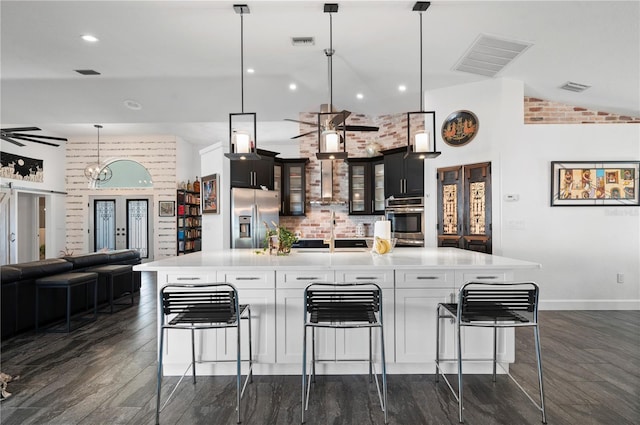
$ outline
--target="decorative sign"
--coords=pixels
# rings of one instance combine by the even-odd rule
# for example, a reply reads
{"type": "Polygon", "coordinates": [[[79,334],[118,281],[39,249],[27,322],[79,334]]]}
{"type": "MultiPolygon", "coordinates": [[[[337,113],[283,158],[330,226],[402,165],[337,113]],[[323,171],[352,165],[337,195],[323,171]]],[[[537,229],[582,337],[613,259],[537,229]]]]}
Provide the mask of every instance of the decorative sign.
{"type": "Polygon", "coordinates": [[[449,115],[443,123],[441,131],[442,138],[448,145],[456,147],[465,145],[471,141],[474,138],[478,131],[479,123],[476,115],[469,111],[465,110],[459,110],[449,115]]]}
{"type": "Polygon", "coordinates": [[[607,161],[593,162],[571,161],[552,161],[551,166],[551,206],[640,206],[639,185],[639,175],[640,161],[607,161]]]}
{"type": "Polygon", "coordinates": [[[4,152],[0,152],[0,161],[1,165],[0,172],[0,177],[10,179],[35,182],[44,182],[43,165],[43,160],[35,159],[4,152]]]}

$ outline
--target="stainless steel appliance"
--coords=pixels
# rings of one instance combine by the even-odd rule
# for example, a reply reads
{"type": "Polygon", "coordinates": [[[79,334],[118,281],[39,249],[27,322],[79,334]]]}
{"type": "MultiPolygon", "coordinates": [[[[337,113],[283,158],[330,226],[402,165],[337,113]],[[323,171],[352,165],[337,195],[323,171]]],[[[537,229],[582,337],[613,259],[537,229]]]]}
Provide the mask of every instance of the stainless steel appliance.
{"type": "Polygon", "coordinates": [[[261,248],[266,234],[266,227],[264,223],[267,223],[270,228],[273,228],[273,223],[279,224],[279,196],[277,192],[257,189],[232,188],[231,193],[231,204],[232,212],[231,223],[232,227],[231,236],[231,248],[261,248]]]}
{"type": "Polygon", "coordinates": [[[406,198],[390,198],[385,201],[385,216],[391,223],[391,231],[394,237],[398,238],[396,246],[424,246],[424,197],[408,197],[406,198]]]}

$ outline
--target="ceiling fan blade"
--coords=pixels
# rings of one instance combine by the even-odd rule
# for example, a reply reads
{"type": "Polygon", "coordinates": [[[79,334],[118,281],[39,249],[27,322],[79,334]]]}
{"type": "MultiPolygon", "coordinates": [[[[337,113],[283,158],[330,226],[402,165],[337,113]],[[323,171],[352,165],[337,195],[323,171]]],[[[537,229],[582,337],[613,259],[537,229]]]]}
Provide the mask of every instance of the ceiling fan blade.
{"type": "Polygon", "coordinates": [[[16,145],[21,147],[25,146],[25,145],[21,143],[11,139],[10,138],[3,135],[1,136],[0,137],[1,139],[16,145]]]}
{"type": "Polygon", "coordinates": [[[58,147],[61,145],[48,142],[21,136],[15,135],[10,136],[15,139],[23,140],[52,146],[57,147],[58,147]]]}
{"type": "MultiPolygon", "coordinates": [[[[370,131],[370,132],[379,130],[379,127],[371,126],[350,125],[346,125],[344,128],[346,128],[346,131],[363,131],[365,132],[370,131]]],[[[344,129],[341,125],[340,127],[337,128],[340,130],[344,129]]]]}
{"type": "Polygon", "coordinates": [[[336,127],[343,123],[351,114],[351,112],[346,110],[344,110],[339,113],[335,113],[337,114],[332,118],[330,122],[331,126],[336,127]]]}
{"type": "Polygon", "coordinates": [[[7,132],[26,131],[39,131],[42,129],[35,127],[19,127],[17,128],[5,128],[0,130],[3,132],[7,132]]]}
{"type": "Polygon", "coordinates": [[[288,121],[293,122],[300,123],[312,126],[316,126],[317,128],[317,123],[315,123],[303,121],[291,119],[284,119],[284,121],[288,121]]]}
{"type": "Polygon", "coordinates": [[[12,134],[10,137],[20,136],[44,139],[52,140],[67,141],[67,138],[48,136],[44,136],[32,134],[20,133],[22,134],[12,134]]]}
{"type": "Polygon", "coordinates": [[[293,137],[290,139],[295,139],[306,136],[306,135],[310,135],[311,134],[316,133],[316,131],[309,131],[311,132],[307,132],[293,137]]]}

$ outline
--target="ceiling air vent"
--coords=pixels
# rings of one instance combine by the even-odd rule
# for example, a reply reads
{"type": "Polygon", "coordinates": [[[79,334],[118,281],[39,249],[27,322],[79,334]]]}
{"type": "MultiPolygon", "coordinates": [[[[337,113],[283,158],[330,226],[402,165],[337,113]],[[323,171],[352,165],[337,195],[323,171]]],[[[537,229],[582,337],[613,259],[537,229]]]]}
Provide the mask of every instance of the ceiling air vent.
{"type": "Polygon", "coordinates": [[[532,44],[514,40],[503,39],[487,35],[481,34],[474,42],[453,68],[454,70],[492,77],[499,73],[502,69],[527,50],[532,44]]]}
{"type": "Polygon", "coordinates": [[[315,41],[313,37],[293,37],[291,38],[292,42],[292,46],[311,46],[315,45],[315,41]]]}
{"type": "Polygon", "coordinates": [[[574,92],[581,92],[591,87],[591,86],[573,82],[569,81],[563,85],[559,88],[566,90],[574,92]]]}
{"type": "Polygon", "coordinates": [[[88,69],[83,69],[81,70],[75,70],[75,72],[79,73],[79,74],[87,76],[92,75],[100,75],[100,73],[94,70],[88,69]]]}

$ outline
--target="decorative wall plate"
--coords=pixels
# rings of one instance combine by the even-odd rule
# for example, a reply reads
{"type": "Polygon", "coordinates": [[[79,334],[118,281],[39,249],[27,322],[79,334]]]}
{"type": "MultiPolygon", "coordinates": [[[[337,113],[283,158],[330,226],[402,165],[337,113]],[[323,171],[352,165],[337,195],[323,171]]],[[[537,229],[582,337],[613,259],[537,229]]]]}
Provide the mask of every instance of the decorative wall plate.
{"type": "Polygon", "coordinates": [[[460,110],[450,114],[443,123],[441,133],[444,142],[451,146],[457,147],[465,145],[471,141],[474,138],[478,131],[479,123],[476,115],[469,111],[465,110],[460,110]]]}

